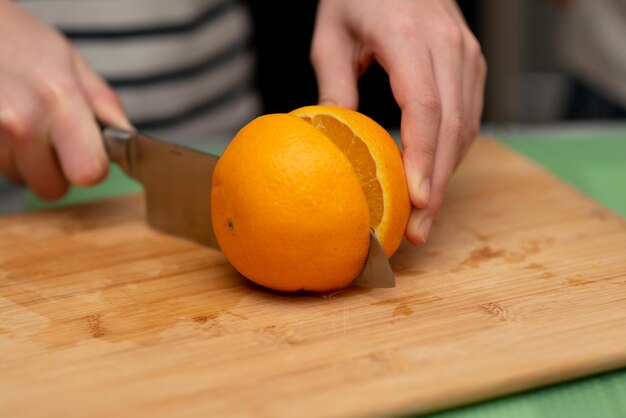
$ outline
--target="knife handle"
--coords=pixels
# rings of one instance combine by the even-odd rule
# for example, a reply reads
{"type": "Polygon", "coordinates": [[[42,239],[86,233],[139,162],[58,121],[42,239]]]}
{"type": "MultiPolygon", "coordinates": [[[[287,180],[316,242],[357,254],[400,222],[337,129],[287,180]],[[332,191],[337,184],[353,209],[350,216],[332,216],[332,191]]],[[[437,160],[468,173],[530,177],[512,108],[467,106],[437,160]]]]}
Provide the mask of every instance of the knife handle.
{"type": "Polygon", "coordinates": [[[130,174],[131,170],[130,145],[131,139],[135,135],[131,132],[126,130],[100,125],[102,133],[105,149],[110,161],[117,163],[127,174],[130,174]]]}

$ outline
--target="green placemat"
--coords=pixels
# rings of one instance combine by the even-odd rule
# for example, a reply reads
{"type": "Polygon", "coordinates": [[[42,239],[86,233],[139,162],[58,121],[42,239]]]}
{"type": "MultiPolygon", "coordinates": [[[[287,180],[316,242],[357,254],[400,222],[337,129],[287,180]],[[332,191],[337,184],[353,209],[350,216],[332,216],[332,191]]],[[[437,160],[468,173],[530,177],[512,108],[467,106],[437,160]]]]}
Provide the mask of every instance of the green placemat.
{"type": "Polygon", "coordinates": [[[26,210],[31,211],[49,209],[70,206],[82,203],[91,202],[113,197],[127,195],[137,193],[143,190],[141,184],[127,177],[117,165],[113,164],[106,179],[98,185],[91,187],[71,187],[67,195],[60,199],[53,201],[44,201],[38,198],[30,191],[26,191],[25,198],[25,206],[26,210]]]}
{"type": "Polygon", "coordinates": [[[626,414],[626,370],[616,371],[547,387],[535,390],[442,412],[425,416],[429,418],[597,418],[623,418],[626,414]]]}
{"type": "Polygon", "coordinates": [[[614,211],[626,217],[626,132],[604,135],[597,137],[572,137],[568,138],[511,136],[503,139],[506,144],[535,160],[564,180],[568,182],[614,211]]]}
{"type": "MultiPolygon", "coordinates": [[[[595,137],[570,135],[566,137],[515,135],[500,136],[504,143],[535,160],[563,179],[616,212],[626,217],[626,132],[618,132],[595,137]]],[[[429,418],[581,418],[585,417],[618,418],[626,417],[626,369],[615,371],[462,407],[430,415],[429,418]]],[[[127,178],[117,167],[113,167],[105,181],[97,186],[89,188],[73,188],[65,198],[53,203],[43,202],[29,193],[26,199],[27,210],[39,210],[54,207],[64,206],[138,192],[141,188],[137,183],[127,178]]],[[[213,148],[214,152],[224,150],[213,148]]]]}

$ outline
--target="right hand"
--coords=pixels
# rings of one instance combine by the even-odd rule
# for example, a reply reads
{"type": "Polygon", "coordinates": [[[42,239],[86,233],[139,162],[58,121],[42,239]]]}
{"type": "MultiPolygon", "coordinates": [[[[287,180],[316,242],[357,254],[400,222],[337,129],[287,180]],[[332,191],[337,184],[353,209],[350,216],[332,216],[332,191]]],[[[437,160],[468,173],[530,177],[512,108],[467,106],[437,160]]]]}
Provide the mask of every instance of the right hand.
{"type": "Polygon", "coordinates": [[[115,126],[132,129],[117,95],[90,67],[63,35],[29,14],[11,1],[0,0],[0,95],[0,172],[15,181],[25,183],[40,197],[46,199],[58,198],[65,194],[69,185],[87,185],[97,183],[106,176],[109,164],[96,120],[115,126]]]}
{"type": "Polygon", "coordinates": [[[317,77],[321,103],[333,104],[356,109],[358,104],[358,77],[373,60],[377,60],[389,76],[391,90],[402,113],[400,129],[406,178],[413,209],[406,230],[406,237],[413,245],[426,242],[432,222],[443,202],[448,183],[454,171],[469,149],[480,128],[486,72],[486,63],[477,40],[470,30],[456,0],[320,0],[311,53],[311,58],[317,77]]]}

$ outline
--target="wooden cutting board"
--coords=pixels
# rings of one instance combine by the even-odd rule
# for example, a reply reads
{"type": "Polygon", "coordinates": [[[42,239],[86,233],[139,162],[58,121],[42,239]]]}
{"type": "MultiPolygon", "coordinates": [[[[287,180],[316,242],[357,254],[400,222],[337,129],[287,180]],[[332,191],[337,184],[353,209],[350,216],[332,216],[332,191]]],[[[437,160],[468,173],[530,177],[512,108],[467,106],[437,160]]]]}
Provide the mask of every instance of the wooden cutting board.
{"type": "Polygon", "coordinates": [[[144,224],[140,197],[110,201],[72,209],[0,219],[0,416],[7,417],[171,417],[175,416],[310,417],[367,417],[431,411],[626,366],[626,221],[585,197],[528,160],[491,140],[479,140],[452,182],[443,211],[435,223],[429,243],[419,248],[404,244],[392,260],[398,284],[395,289],[351,289],[328,296],[275,294],[252,285],[237,275],[220,253],[150,230],[144,224]]]}

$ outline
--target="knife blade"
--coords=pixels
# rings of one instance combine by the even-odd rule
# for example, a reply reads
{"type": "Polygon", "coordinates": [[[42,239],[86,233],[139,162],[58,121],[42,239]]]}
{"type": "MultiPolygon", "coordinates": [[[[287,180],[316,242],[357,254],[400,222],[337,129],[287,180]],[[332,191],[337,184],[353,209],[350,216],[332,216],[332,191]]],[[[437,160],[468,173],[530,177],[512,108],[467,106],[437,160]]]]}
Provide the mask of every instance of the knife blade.
{"type": "MultiPolygon", "coordinates": [[[[147,221],[150,226],[161,231],[207,246],[219,249],[219,245],[214,232],[210,216],[212,175],[219,157],[211,154],[168,142],[139,133],[116,128],[103,126],[102,131],[105,147],[110,160],[116,163],[130,177],[141,183],[144,189],[147,221]]],[[[395,287],[395,278],[385,252],[372,231],[370,231],[370,244],[367,259],[362,273],[352,282],[356,285],[370,287],[395,287]]]]}
{"type": "Polygon", "coordinates": [[[210,202],[212,173],[218,160],[218,156],[159,140],[142,134],[109,127],[105,127],[103,131],[105,146],[110,159],[118,164],[126,174],[143,185],[145,195],[147,223],[153,228],[208,246],[219,249],[210,218],[210,202]]]}
{"type": "Polygon", "coordinates": [[[376,288],[392,288],[396,286],[394,274],[386,254],[382,246],[376,237],[373,230],[370,230],[370,244],[368,254],[364,268],[360,275],[352,282],[353,285],[376,288]]]}

